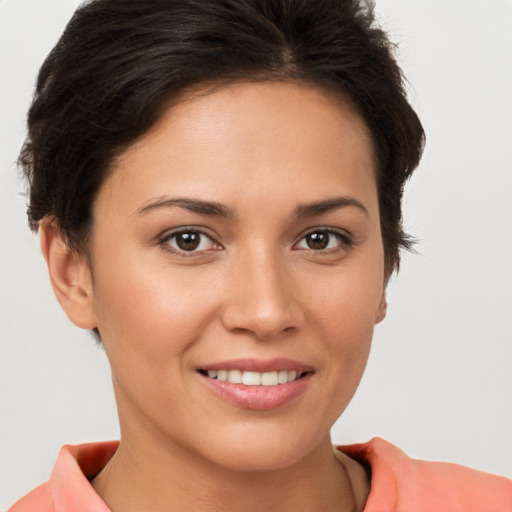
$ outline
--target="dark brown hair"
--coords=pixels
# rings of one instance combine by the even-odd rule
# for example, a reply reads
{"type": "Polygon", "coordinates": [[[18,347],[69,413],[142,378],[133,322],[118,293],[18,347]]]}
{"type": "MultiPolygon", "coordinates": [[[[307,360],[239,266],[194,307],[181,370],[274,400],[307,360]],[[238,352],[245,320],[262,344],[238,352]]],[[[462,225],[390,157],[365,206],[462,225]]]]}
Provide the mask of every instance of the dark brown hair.
{"type": "Polygon", "coordinates": [[[115,158],[154,124],[172,99],[193,85],[245,80],[258,81],[295,81],[315,85],[348,98],[364,120],[372,135],[378,164],[377,175],[382,234],[388,272],[398,267],[400,247],[410,247],[410,238],[403,232],[401,205],[404,184],[419,162],[425,136],[417,116],[406,100],[401,72],[393,56],[393,48],[386,35],[375,23],[372,3],[354,0],[90,0],[77,10],[57,44],[46,59],[39,73],[35,95],[28,117],[28,135],[18,160],[30,186],[29,221],[35,231],[41,218],[50,217],[57,222],[72,249],[84,252],[91,225],[91,208],[93,200],[115,158]]]}

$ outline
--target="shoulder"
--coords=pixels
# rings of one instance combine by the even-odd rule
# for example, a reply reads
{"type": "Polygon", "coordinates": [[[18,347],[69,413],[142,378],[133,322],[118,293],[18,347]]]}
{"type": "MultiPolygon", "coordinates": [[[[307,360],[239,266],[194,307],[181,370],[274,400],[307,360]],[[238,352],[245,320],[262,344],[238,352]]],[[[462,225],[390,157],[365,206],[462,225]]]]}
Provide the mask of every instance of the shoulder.
{"type": "Polygon", "coordinates": [[[413,510],[417,512],[438,510],[445,512],[512,512],[512,480],[450,463],[422,461],[410,458],[397,447],[379,438],[375,438],[368,443],[338,447],[341,451],[365,465],[371,473],[371,489],[364,512],[387,512],[402,510],[413,510]]]}
{"type": "Polygon", "coordinates": [[[110,459],[116,450],[118,445],[117,441],[97,443],[90,443],[79,445],[67,445],[62,448],[58,456],[56,464],[48,481],[35,489],[13,505],[7,512],[68,512],[72,511],[91,512],[109,512],[107,506],[96,493],[90,483],[91,479],[99,473],[110,459]]]}
{"type": "Polygon", "coordinates": [[[51,490],[49,482],[47,482],[39,486],[15,503],[7,512],[32,512],[36,511],[41,512],[54,512],[53,501],[51,495],[51,490]]]}

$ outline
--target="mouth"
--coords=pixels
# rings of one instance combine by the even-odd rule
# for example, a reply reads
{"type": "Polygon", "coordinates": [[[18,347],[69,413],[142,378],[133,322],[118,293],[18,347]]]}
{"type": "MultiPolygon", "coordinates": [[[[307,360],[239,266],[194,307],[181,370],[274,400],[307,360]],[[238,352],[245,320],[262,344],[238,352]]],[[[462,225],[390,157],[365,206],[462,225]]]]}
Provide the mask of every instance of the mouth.
{"type": "Polygon", "coordinates": [[[294,400],[304,393],[315,372],[313,368],[297,362],[285,359],[266,361],[240,359],[234,361],[217,363],[199,368],[198,372],[210,390],[225,400],[239,407],[256,410],[266,410],[278,408],[294,400]]]}
{"type": "Polygon", "coordinates": [[[285,370],[264,372],[250,371],[243,371],[239,369],[229,370],[224,369],[218,370],[206,370],[200,369],[199,373],[209,378],[234,384],[241,384],[247,386],[274,386],[287,384],[295,381],[303,377],[310,372],[306,371],[300,372],[293,370],[289,371],[285,370]]]}

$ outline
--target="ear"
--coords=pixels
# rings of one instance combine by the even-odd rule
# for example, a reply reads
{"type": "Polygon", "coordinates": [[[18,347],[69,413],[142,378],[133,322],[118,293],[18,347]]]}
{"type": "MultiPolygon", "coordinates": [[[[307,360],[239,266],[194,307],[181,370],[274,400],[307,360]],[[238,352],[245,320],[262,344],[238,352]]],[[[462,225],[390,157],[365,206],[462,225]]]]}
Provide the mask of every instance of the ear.
{"type": "Polygon", "coordinates": [[[386,316],[387,310],[387,306],[386,291],[384,290],[377,310],[374,323],[377,324],[381,322],[386,316]]]}
{"type": "Polygon", "coordinates": [[[92,282],[90,270],[85,257],[72,250],[68,246],[57,224],[49,219],[41,222],[39,230],[41,247],[42,252],[47,264],[52,286],[57,299],[70,320],[76,325],[84,329],[94,329],[96,325],[93,307],[92,282]]]}

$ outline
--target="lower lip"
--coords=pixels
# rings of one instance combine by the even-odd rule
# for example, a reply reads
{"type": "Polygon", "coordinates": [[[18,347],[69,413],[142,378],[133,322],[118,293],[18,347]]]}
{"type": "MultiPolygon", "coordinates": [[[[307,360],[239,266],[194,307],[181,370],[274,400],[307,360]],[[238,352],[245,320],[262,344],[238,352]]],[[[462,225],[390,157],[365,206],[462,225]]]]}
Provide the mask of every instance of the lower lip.
{"type": "Polygon", "coordinates": [[[285,405],[301,395],[305,390],[308,385],[313,373],[311,372],[292,382],[273,386],[249,386],[241,384],[235,384],[225,381],[210,378],[204,375],[199,374],[212,391],[224,399],[240,407],[256,410],[268,410],[277,408],[285,405]]]}

